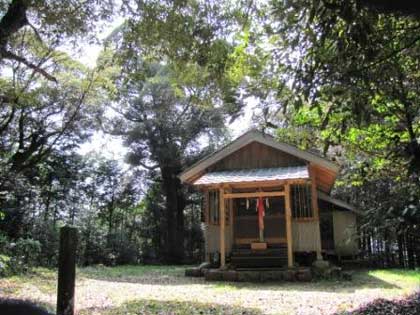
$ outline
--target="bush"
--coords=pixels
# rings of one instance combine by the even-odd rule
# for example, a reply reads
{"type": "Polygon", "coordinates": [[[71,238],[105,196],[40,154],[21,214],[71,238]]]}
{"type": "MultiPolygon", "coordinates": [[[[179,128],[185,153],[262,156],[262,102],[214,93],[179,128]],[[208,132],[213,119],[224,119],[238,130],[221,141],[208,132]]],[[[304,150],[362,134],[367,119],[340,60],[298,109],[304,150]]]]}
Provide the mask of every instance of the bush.
{"type": "Polygon", "coordinates": [[[4,277],[10,275],[11,273],[9,265],[10,259],[10,257],[5,255],[0,254],[0,277],[4,277]]]}
{"type": "Polygon", "coordinates": [[[32,239],[27,239],[19,238],[16,242],[10,243],[7,247],[7,251],[10,256],[10,259],[8,263],[10,271],[15,274],[24,273],[30,271],[33,267],[37,266],[40,256],[41,250],[41,246],[40,242],[32,239]]]}
{"type": "Polygon", "coordinates": [[[58,261],[59,239],[59,228],[51,224],[43,224],[38,226],[35,231],[32,235],[37,235],[36,239],[40,242],[41,246],[41,252],[39,258],[38,264],[42,266],[52,267],[56,266],[58,261]]]}
{"type": "Polygon", "coordinates": [[[0,234],[0,254],[3,253],[5,253],[7,249],[8,243],[9,245],[9,240],[6,235],[1,234],[1,231],[0,234]]]}
{"type": "Polygon", "coordinates": [[[138,246],[129,240],[125,236],[118,234],[112,234],[108,236],[107,245],[104,251],[105,255],[103,263],[108,266],[120,265],[127,264],[137,264],[139,261],[139,253],[138,246]]]}

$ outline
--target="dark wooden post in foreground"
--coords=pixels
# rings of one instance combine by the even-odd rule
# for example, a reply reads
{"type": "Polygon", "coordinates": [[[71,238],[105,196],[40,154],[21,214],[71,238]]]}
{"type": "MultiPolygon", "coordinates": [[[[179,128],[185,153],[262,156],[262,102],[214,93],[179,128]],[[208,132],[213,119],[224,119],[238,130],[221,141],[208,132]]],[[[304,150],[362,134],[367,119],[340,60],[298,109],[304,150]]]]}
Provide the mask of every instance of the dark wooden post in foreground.
{"type": "Polygon", "coordinates": [[[77,237],[77,229],[74,227],[66,226],[61,228],[60,233],[59,262],[58,260],[58,279],[57,302],[57,315],[74,315],[75,280],[76,270],[75,271],[76,261],[77,237]]]}

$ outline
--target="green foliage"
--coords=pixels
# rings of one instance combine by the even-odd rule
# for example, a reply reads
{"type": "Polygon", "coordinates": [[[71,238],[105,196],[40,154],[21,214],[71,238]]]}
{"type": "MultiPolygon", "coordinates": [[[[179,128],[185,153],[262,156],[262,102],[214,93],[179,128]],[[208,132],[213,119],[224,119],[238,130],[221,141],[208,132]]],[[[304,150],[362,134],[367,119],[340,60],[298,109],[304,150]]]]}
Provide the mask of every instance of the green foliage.
{"type": "Polygon", "coordinates": [[[40,242],[32,239],[23,239],[21,238],[16,241],[9,244],[9,250],[11,254],[10,264],[12,271],[17,273],[21,272],[25,272],[38,265],[40,252],[41,252],[41,246],[40,242]]]}
{"type": "Polygon", "coordinates": [[[41,250],[41,246],[40,242],[30,239],[19,238],[16,242],[12,242],[4,236],[1,237],[2,246],[0,250],[0,275],[5,276],[13,274],[18,274],[25,273],[31,271],[33,267],[37,266],[39,262],[41,250]]]}
{"type": "Polygon", "coordinates": [[[294,102],[296,107],[307,106],[313,114],[317,114],[319,123],[311,126],[321,129],[322,142],[332,145],[350,144],[356,150],[364,152],[377,158],[378,166],[382,167],[383,159],[403,161],[408,164],[407,171],[413,173],[418,169],[419,153],[419,101],[415,92],[418,86],[417,52],[420,48],[417,36],[412,30],[418,28],[418,20],[398,15],[380,13],[364,6],[356,1],[331,1],[307,1],[273,1],[272,6],[274,14],[271,18],[278,22],[271,39],[282,51],[275,59],[277,63],[287,64],[278,72],[289,74],[293,81],[293,90],[304,97],[304,102],[294,102]],[[299,57],[298,62],[289,56],[299,57]],[[299,19],[295,12],[300,12],[299,19]]]}
{"type": "Polygon", "coordinates": [[[10,269],[10,257],[2,254],[0,254],[0,277],[3,277],[8,276],[12,273],[10,269]]]}

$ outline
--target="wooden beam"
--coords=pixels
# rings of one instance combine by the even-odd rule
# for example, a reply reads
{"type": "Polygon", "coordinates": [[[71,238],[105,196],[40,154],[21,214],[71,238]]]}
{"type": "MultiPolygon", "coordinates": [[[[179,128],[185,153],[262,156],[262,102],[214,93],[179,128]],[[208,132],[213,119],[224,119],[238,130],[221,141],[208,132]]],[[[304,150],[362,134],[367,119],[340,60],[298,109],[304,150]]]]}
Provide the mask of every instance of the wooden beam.
{"type": "Polygon", "coordinates": [[[292,220],[295,222],[308,222],[317,221],[319,220],[311,217],[303,217],[301,218],[293,218],[292,220]]]}
{"type": "Polygon", "coordinates": [[[285,186],[285,204],[286,226],[286,235],[288,251],[288,266],[289,268],[293,267],[293,253],[292,232],[292,215],[291,211],[290,190],[290,184],[287,183],[285,186]]]}
{"type": "Polygon", "coordinates": [[[234,188],[239,188],[237,189],[246,188],[261,188],[270,187],[268,188],[274,187],[278,187],[280,191],[280,188],[281,190],[283,184],[279,181],[277,180],[273,180],[269,181],[249,182],[241,182],[233,183],[230,185],[234,188]]]}
{"type": "Polygon", "coordinates": [[[314,219],[319,220],[319,214],[318,199],[317,186],[316,173],[314,170],[312,166],[311,167],[310,165],[309,170],[311,181],[311,194],[313,214],[314,219]]]}
{"type": "MultiPolygon", "coordinates": [[[[265,240],[267,243],[274,244],[283,244],[287,243],[287,242],[286,238],[276,237],[269,237],[265,238],[265,240]]],[[[257,238],[235,238],[235,243],[238,244],[249,244],[253,242],[259,242],[259,239],[257,238]]]]}
{"type": "Polygon", "coordinates": [[[228,193],[224,195],[225,200],[226,199],[243,198],[251,198],[266,197],[285,196],[285,192],[284,191],[280,191],[266,192],[260,191],[262,192],[238,193],[228,193]]]}
{"type": "Polygon", "coordinates": [[[225,267],[225,221],[226,223],[225,216],[225,205],[224,188],[220,188],[219,191],[219,197],[220,199],[219,206],[220,216],[219,214],[220,220],[220,267],[223,268],[225,267]]]}

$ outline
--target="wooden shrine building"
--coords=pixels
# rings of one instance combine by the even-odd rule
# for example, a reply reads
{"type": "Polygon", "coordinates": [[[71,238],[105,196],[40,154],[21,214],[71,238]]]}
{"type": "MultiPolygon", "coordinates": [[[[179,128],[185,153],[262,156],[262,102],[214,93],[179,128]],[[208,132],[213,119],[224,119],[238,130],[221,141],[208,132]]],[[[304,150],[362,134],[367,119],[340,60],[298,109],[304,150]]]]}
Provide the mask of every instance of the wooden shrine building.
{"type": "Polygon", "coordinates": [[[329,196],[340,168],[336,164],[318,155],[275,140],[272,136],[253,130],[244,134],[228,145],[204,158],[180,174],[180,178],[183,183],[196,186],[203,194],[204,232],[207,261],[216,256],[220,258],[220,265],[223,269],[228,262],[235,267],[293,267],[296,260],[302,260],[309,256],[313,259],[322,259],[324,255],[352,256],[357,254],[358,248],[356,237],[356,213],[351,206],[329,196]]]}

